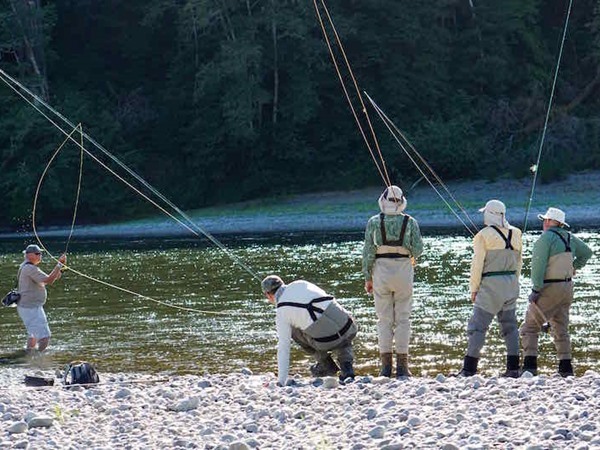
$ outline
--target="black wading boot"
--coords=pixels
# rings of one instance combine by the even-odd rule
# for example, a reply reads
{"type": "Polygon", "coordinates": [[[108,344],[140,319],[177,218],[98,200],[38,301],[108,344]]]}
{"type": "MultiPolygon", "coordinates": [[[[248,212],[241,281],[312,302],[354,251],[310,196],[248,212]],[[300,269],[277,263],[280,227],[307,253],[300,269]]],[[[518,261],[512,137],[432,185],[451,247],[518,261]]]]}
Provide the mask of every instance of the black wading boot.
{"type": "Polygon", "coordinates": [[[345,381],[349,378],[354,381],[355,375],[353,368],[353,362],[351,361],[343,361],[345,362],[340,362],[340,370],[341,372],[339,378],[341,382],[345,381]]]}
{"type": "Polygon", "coordinates": [[[381,359],[381,369],[379,375],[380,376],[387,377],[391,377],[392,373],[392,353],[384,353],[380,355],[381,359]]]}
{"type": "Polygon", "coordinates": [[[515,378],[519,378],[520,374],[519,361],[519,355],[506,355],[506,370],[502,376],[503,377],[515,378]]]}
{"type": "Polygon", "coordinates": [[[537,375],[537,356],[525,356],[522,371],[522,373],[527,372],[528,372],[535,376],[537,375]]]}
{"type": "Polygon", "coordinates": [[[476,374],[479,358],[475,358],[470,356],[465,356],[462,370],[458,373],[457,377],[468,377],[472,376],[476,374]]]}
{"type": "Polygon", "coordinates": [[[402,378],[413,377],[408,367],[408,354],[397,354],[396,371],[396,378],[402,378]]]}
{"type": "Polygon", "coordinates": [[[564,359],[559,361],[558,372],[562,377],[565,377],[574,376],[574,373],[571,361],[571,359],[564,359]]]}
{"type": "Polygon", "coordinates": [[[337,365],[329,355],[323,360],[318,362],[310,367],[310,371],[312,376],[314,377],[335,376],[340,368],[337,365]]]}

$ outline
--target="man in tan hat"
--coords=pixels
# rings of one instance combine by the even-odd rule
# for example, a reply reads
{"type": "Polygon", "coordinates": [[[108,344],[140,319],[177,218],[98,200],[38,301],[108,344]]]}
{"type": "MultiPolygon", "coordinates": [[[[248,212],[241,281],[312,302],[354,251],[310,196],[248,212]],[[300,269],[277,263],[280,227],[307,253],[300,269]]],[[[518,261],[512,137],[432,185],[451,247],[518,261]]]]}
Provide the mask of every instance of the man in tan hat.
{"type": "Polygon", "coordinates": [[[412,309],[413,279],[414,275],[413,263],[423,252],[422,237],[416,220],[403,212],[407,204],[407,200],[399,187],[393,185],[385,189],[378,201],[381,213],[370,218],[366,226],[364,247],[362,257],[362,268],[365,279],[365,292],[374,294],[375,311],[378,319],[377,326],[379,349],[382,364],[380,376],[392,377],[392,354],[395,346],[397,355],[396,378],[408,377],[412,375],[408,367],[408,348],[410,336],[410,316],[412,309]]]}
{"type": "Polygon", "coordinates": [[[497,318],[506,346],[506,371],[503,376],[517,378],[519,374],[519,338],[515,311],[517,299],[519,295],[519,278],[522,266],[522,235],[521,230],[510,225],[506,218],[506,208],[503,202],[496,200],[491,200],[479,211],[483,213],[485,227],[474,236],[474,252],[471,265],[470,278],[470,298],[473,305],[473,312],[467,326],[468,346],[462,369],[458,376],[471,376],[476,373],[481,350],[484,344],[487,331],[494,317],[497,318]]]}
{"type": "Polygon", "coordinates": [[[47,298],[46,286],[52,284],[61,277],[61,269],[66,262],[66,255],[61,255],[58,263],[48,275],[38,267],[42,259],[42,249],[37,245],[31,244],[24,251],[24,262],[19,266],[18,279],[18,291],[21,296],[17,306],[17,311],[27,330],[28,334],[26,349],[28,353],[32,353],[37,348],[39,352],[43,352],[49,344],[51,333],[43,306],[47,298]]]}
{"type": "Polygon", "coordinates": [[[575,271],[583,267],[592,255],[591,249],[581,240],[565,229],[569,226],[565,220],[565,213],[560,209],[551,207],[544,215],[537,215],[543,222],[543,233],[534,244],[531,261],[532,290],[529,296],[529,303],[524,322],[521,327],[520,332],[524,356],[523,370],[537,375],[538,336],[544,322],[548,321],[559,361],[558,373],[564,377],[573,376],[570,336],[568,332],[569,312],[573,297],[573,278],[575,271]]]}
{"type": "Polygon", "coordinates": [[[297,280],[286,285],[278,275],[269,275],[261,283],[261,288],[270,303],[276,306],[276,325],[278,337],[278,382],[282,387],[287,383],[289,368],[291,339],[297,342],[305,351],[313,356],[317,363],[311,366],[311,374],[316,377],[336,375],[340,371],[340,380],[354,379],[352,342],[357,333],[358,329],[351,315],[331,296],[314,284],[303,280],[297,280]],[[332,359],[331,354],[335,356],[339,365],[332,359]]]}

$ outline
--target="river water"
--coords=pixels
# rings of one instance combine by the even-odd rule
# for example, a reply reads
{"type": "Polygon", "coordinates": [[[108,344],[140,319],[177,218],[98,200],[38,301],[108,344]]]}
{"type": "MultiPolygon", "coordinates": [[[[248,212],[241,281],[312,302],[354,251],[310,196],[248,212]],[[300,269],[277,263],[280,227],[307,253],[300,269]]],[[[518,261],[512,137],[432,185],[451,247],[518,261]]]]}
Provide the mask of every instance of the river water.
{"type": "MultiPolygon", "coordinates": [[[[50,349],[42,363],[44,367],[59,367],[75,358],[94,362],[100,371],[124,371],[154,373],[224,373],[247,367],[256,372],[276,371],[276,335],[274,327],[274,308],[262,297],[259,281],[232,261],[222,250],[200,240],[153,240],[72,242],[69,248],[69,264],[83,273],[154,299],[139,297],[90,280],[68,271],[50,290],[46,309],[53,334],[50,349]],[[212,313],[178,310],[169,304],[212,313]]],[[[325,234],[295,234],[260,237],[229,237],[222,240],[228,249],[261,277],[271,273],[279,274],[285,281],[304,279],[314,282],[336,297],[357,319],[361,330],[355,342],[357,374],[376,374],[379,368],[373,299],[364,294],[361,270],[362,235],[357,233],[329,233],[325,234]]],[[[424,236],[425,250],[416,269],[411,346],[411,369],[414,375],[429,376],[459,371],[466,346],[466,325],[472,309],[468,289],[471,239],[461,235],[438,234],[424,236]]],[[[576,233],[591,246],[596,256],[577,274],[575,300],[571,312],[571,330],[576,374],[583,374],[586,369],[600,370],[600,251],[600,231],[584,231],[576,233]]],[[[24,346],[26,335],[14,308],[1,308],[0,363],[5,364],[32,364],[12,353],[24,346]]],[[[25,241],[0,241],[0,287],[3,293],[12,288],[25,241]]],[[[504,346],[495,322],[490,329],[480,364],[481,372],[486,375],[498,374],[504,368],[504,346]]],[[[529,263],[531,247],[538,234],[528,232],[525,237],[524,267],[517,313],[519,320],[523,319],[529,288],[529,263]]],[[[551,373],[557,363],[551,337],[542,334],[540,341],[540,366],[542,372],[551,373]]],[[[308,374],[308,359],[295,346],[292,355],[292,373],[308,374]]],[[[46,247],[58,254],[64,242],[46,242],[46,247]]],[[[50,260],[39,266],[48,271],[54,266],[50,260]]]]}

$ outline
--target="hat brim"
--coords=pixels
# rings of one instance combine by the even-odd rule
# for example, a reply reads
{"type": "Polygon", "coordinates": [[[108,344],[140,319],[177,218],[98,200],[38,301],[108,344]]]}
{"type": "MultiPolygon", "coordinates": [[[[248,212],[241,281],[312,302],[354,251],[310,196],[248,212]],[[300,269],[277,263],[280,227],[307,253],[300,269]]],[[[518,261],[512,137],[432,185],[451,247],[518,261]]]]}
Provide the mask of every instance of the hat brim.
{"type": "Polygon", "coordinates": [[[554,220],[559,223],[569,228],[570,228],[570,226],[569,224],[565,222],[561,222],[553,218],[546,216],[542,214],[538,214],[538,219],[543,221],[544,220],[554,220]]]}
{"type": "Polygon", "coordinates": [[[484,207],[483,207],[477,210],[480,212],[484,212],[486,209],[485,205],[484,207]]]}

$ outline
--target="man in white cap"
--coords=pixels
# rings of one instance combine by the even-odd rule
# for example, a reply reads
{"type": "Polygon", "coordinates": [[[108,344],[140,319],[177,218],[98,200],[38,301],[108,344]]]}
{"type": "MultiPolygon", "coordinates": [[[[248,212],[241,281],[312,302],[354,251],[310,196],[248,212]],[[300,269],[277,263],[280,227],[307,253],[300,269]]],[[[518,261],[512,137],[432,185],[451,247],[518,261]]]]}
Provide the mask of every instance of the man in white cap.
{"type": "Polygon", "coordinates": [[[510,225],[506,218],[506,208],[503,202],[496,200],[490,200],[479,211],[483,213],[485,227],[476,234],[473,243],[474,251],[470,272],[470,299],[473,304],[473,312],[467,326],[468,346],[462,369],[458,376],[471,376],[476,373],[481,351],[485,342],[485,337],[493,318],[497,318],[506,347],[506,371],[503,376],[517,378],[519,374],[519,337],[515,311],[517,299],[519,295],[519,278],[522,266],[522,230],[510,225]]]}
{"type": "Polygon", "coordinates": [[[537,215],[543,222],[543,233],[534,244],[531,261],[532,290],[529,296],[529,303],[524,322],[521,327],[520,332],[524,356],[523,370],[537,375],[538,337],[544,322],[548,321],[559,361],[558,372],[562,377],[573,376],[570,336],[568,332],[570,306],[573,299],[573,277],[576,271],[584,266],[592,255],[591,249],[581,240],[565,229],[568,225],[563,211],[557,208],[550,207],[544,215],[537,215]]]}
{"type": "Polygon", "coordinates": [[[370,218],[366,226],[365,239],[362,256],[362,268],[365,279],[365,289],[368,294],[374,293],[375,311],[378,319],[377,324],[378,340],[381,363],[380,376],[392,377],[392,357],[394,346],[397,355],[396,378],[408,377],[412,375],[408,366],[408,349],[410,337],[410,315],[412,311],[414,267],[415,261],[423,252],[423,242],[417,221],[403,212],[407,205],[406,197],[398,186],[392,185],[383,192],[378,201],[381,213],[370,218]]]}
{"type": "Polygon", "coordinates": [[[340,380],[354,379],[352,341],[356,336],[358,329],[351,315],[331,296],[314,284],[303,280],[298,280],[286,285],[278,275],[269,275],[261,283],[261,288],[270,303],[276,306],[276,325],[278,337],[278,382],[280,386],[286,385],[289,369],[291,339],[295,341],[317,361],[311,368],[311,374],[316,377],[336,375],[340,371],[340,380]],[[339,367],[332,358],[331,353],[336,357],[339,367]]]}
{"type": "Polygon", "coordinates": [[[18,291],[21,296],[17,306],[17,311],[27,330],[28,336],[26,347],[27,353],[33,353],[37,346],[37,351],[42,352],[48,347],[51,334],[43,306],[47,299],[46,286],[52,284],[61,277],[61,269],[66,262],[66,255],[61,255],[58,263],[49,274],[44,273],[38,266],[42,259],[42,249],[37,245],[33,244],[27,246],[24,252],[24,262],[20,265],[18,275],[18,291]]]}

